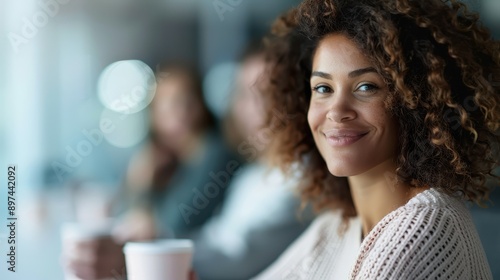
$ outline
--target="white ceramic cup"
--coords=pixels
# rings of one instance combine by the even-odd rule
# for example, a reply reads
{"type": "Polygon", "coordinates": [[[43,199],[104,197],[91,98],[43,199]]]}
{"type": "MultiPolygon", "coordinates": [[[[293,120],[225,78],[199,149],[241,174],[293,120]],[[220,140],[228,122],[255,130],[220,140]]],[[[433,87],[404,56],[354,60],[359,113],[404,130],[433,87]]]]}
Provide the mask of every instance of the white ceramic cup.
{"type": "MultiPolygon", "coordinates": [[[[104,223],[89,224],[73,223],[66,223],[62,225],[61,230],[62,252],[63,257],[68,259],[75,254],[76,254],[75,250],[76,246],[79,242],[89,241],[98,239],[103,238],[111,238],[111,232],[113,228],[112,222],[109,221],[104,223]]],[[[64,274],[64,280],[80,280],[80,278],[76,277],[69,271],[65,269],[64,274]]]]}
{"type": "Polygon", "coordinates": [[[189,275],[191,268],[192,258],[194,247],[192,240],[182,239],[163,239],[150,242],[132,242],[126,243],[124,250],[126,262],[127,276],[129,280],[188,280],[189,275]]]}

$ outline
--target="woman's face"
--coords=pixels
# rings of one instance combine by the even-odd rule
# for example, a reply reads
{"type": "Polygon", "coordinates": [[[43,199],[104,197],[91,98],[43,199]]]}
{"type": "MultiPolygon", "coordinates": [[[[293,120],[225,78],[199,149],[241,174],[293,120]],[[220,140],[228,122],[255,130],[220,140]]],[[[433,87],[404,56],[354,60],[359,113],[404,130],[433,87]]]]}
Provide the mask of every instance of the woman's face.
{"type": "Polygon", "coordinates": [[[384,102],[389,93],[387,87],[382,78],[375,70],[373,66],[353,41],[340,34],[333,34],[324,38],[320,43],[314,54],[312,72],[310,82],[312,93],[308,115],[308,121],[316,144],[327,165],[329,170],[333,175],[341,177],[361,174],[394,157],[397,152],[397,124],[385,107],[384,102]]]}
{"type": "Polygon", "coordinates": [[[178,139],[181,140],[194,129],[201,116],[200,114],[201,108],[200,102],[193,91],[193,89],[189,86],[190,82],[189,78],[182,74],[178,74],[167,77],[163,80],[158,82],[157,90],[154,101],[152,104],[152,121],[154,129],[159,134],[172,140],[178,139]]]}
{"type": "Polygon", "coordinates": [[[263,57],[258,56],[247,59],[241,66],[236,81],[236,91],[237,91],[234,103],[234,116],[236,124],[244,137],[248,137],[251,135],[256,135],[265,123],[264,101],[262,98],[259,86],[262,81],[261,79],[265,69],[265,62],[263,57]]]}

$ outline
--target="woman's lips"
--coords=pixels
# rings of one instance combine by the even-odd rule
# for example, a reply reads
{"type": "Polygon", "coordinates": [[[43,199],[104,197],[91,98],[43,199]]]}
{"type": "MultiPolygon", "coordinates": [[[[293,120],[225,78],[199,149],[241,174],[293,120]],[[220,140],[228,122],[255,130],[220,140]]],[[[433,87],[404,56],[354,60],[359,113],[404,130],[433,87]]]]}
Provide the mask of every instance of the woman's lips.
{"type": "Polygon", "coordinates": [[[365,131],[349,130],[340,130],[334,129],[336,130],[331,130],[324,132],[328,145],[329,144],[332,146],[338,147],[350,145],[356,142],[369,133],[365,131]]]}

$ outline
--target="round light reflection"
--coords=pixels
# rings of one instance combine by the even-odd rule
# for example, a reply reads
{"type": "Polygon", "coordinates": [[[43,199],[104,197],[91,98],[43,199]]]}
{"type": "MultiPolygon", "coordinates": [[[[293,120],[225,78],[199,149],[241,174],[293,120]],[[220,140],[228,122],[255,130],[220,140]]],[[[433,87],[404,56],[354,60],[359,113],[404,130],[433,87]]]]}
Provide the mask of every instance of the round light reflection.
{"type": "Polygon", "coordinates": [[[132,114],[140,111],[147,107],[153,99],[156,89],[156,81],[154,73],[150,67],[144,63],[138,60],[125,60],[113,63],[104,69],[99,79],[98,86],[98,96],[102,104],[107,108],[113,111],[124,114],[132,114]]]}

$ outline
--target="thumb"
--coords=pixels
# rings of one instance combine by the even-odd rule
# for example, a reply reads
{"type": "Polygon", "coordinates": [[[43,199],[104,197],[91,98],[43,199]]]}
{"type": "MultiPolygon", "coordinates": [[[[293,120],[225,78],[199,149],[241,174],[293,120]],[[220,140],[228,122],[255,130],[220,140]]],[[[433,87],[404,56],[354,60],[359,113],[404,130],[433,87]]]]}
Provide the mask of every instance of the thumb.
{"type": "Polygon", "coordinates": [[[189,274],[189,275],[188,279],[191,280],[197,280],[197,276],[194,270],[191,270],[189,274]]]}

